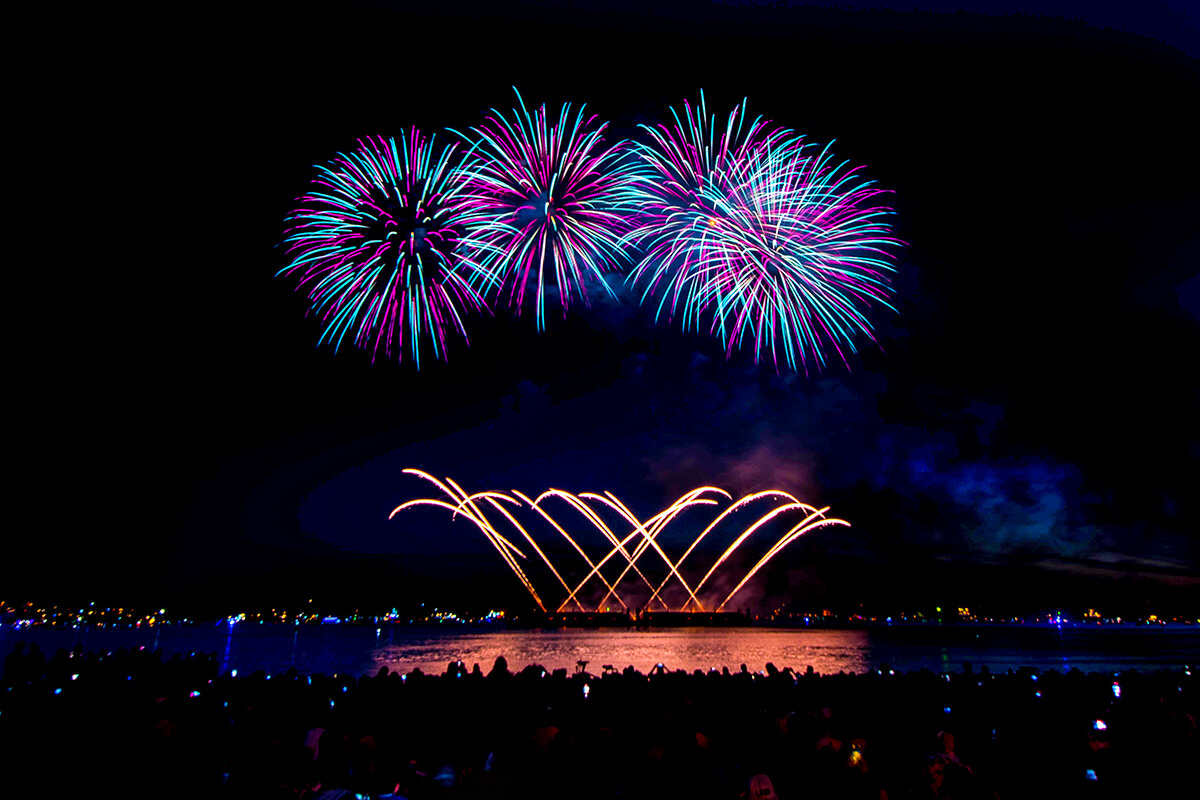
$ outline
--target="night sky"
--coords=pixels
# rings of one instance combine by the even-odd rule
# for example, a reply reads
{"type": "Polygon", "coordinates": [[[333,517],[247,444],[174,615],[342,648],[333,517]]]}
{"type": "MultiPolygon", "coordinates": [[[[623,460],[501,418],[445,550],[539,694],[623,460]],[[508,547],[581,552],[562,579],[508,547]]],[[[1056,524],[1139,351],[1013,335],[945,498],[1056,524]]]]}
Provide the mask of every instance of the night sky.
{"type": "Polygon", "coordinates": [[[10,519],[0,560],[0,597],[235,605],[316,596],[329,603],[524,604],[522,590],[476,531],[430,511],[387,521],[388,511],[427,488],[400,470],[415,465],[472,489],[612,491],[647,516],[696,484],[714,483],[738,494],[780,485],[852,522],[801,541],[746,591],[749,605],[968,605],[1021,609],[1059,604],[1195,610],[1198,563],[1200,164],[1193,113],[1200,104],[1197,26],[1185,3],[1049,5],[1075,22],[1028,15],[1036,3],[923,4],[925,11],[815,9],[794,4],[547,1],[518,3],[437,3],[413,12],[398,3],[283,4],[254,12],[201,4],[160,17],[99,17],[57,34],[61,21],[41,30],[57,55],[31,60],[16,92],[8,192],[19,208],[9,258],[10,519]],[[874,310],[880,345],[813,376],[779,371],[741,351],[728,360],[717,340],[654,321],[630,290],[551,321],[539,336],[531,314],[474,320],[471,348],[454,347],[447,364],[370,363],[369,354],[314,347],[320,330],[281,270],[283,219],[319,164],[363,135],[477,125],[488,108],[510,109],[515,84],[529,103],[586,102],[623,139],[702,89],[719,117],[747,96],[750,110],[827,143],[893,192],[896,232],[906,243],[895,280],[897,312],[874,310]]]}

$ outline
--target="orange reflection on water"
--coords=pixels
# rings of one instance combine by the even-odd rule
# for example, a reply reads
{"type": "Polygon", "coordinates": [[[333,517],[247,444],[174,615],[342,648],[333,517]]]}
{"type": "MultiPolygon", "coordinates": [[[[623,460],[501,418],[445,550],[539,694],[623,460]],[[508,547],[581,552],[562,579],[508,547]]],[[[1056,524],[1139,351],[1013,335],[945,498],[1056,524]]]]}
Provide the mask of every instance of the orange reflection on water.
{"type": "Polygon", "coordinates": [[[751,671],[762,670],[767,662],[802,672],[810,665],[817,673],[862,672],[870,668],[868,632],[860,630],[798,630],[715,628],[684,628],[651,630],[514,630],[483,633],[475,631],[459,636],[439,630],[427,637],[407,636],[402,643],[381,641],[373,654],[373,672],[386,665],[392,671],[409,672],[415,668],[436,673],[444,672],[450,662],[462,660],[468,668],[477,662],[485,673],[490,670],[497,656],[504,656],[514,673],[529,664],[539,664],[549,670],[565,668],[573,672],[578,661],[588,661],[588,671],[598,674],[606,663],[620,670],[630,665],[645,674],[661,662],[667,669],[704,670],[726,667],[735,672],[744,662],[751,671]]]}

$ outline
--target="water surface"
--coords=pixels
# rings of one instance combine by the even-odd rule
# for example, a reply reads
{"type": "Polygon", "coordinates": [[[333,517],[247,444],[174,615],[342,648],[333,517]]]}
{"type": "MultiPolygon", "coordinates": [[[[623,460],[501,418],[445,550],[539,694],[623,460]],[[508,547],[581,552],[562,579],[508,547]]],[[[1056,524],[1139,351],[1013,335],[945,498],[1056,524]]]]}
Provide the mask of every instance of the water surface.
{"type": "Polygon", "coordinates": [[[726,628],[505,630],[493,628],[363,628],[331,625],[313,627],[242,625],[232,628],[223,625],[139,629],[33,629],[0,631],[0,646],[6,654],[17,641],[36,641],[49,657],[57,648],[82,643],[87,650],[111,650],[123,647],[161,648],[165,653],[216,652],[222,669],[238,669],[243,675],[260,668],[274,674],[295,666],[301,673],[372,673],[386,665],[390,670],[440,672],[457,659],[488,671],[497,656],[503,655],[514,670],[531,663],[573,671],[580,660],[588,662],[587,670],[599,673],[604,665],[648,671],[660,662],[670,669],[738,668],[741,663],[760,671],[768,662],[802,671],[810,665],[817,673],[860,672],[888,665],[903,672],[925,668],[938,672],[958,671],[965,661],[997,671],[1020,668],[1096,671],[1150,670],[1200,664],[1200,629],[1191,626],[1150,627],[946,626],[905,626],[852,630],[751,628],[726,628]]]}

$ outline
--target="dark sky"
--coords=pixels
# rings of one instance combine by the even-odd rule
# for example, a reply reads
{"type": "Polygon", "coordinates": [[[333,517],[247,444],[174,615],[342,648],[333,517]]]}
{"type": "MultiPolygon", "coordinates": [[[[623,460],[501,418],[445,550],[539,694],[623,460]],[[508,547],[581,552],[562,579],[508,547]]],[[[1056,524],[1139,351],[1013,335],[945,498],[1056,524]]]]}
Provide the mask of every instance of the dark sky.
{"type": "Polygon", "coordinates": [[[61,35],[50,20],[40,29],[56,55],[34,59],[17,92],[10,190],[19,207],[21,257],[9,253],[12,516],[0,565],[0,595],[242,603],[317,595],[329,601],[523,603],[520,589],[478,535],[431,512],[388,522],[390,508],[425,489],[400,470],[415,465],[473,488],[611,490],[646,516],[700,482],[742,493],[777,485],[824,504],[854,525],[802,540],[748,591],[747,602],[922,604],[1193,606],[1200,575],[1198,369],[1200,178],[1191,113],[1199,106],[1196,23],[1184,4],[1055,3],[1049,10],[1075,21],[1034,16],[1026,3],[925,4],[925,10],[817,9],[787,4],[540,2],[452,3],[413,12],[393,3],[282,4],[250,12],[206,4],[160,17],[96,17],[61,35]],[[907,242],[896,277],[898,311],[874,314],[881,346],[813,377],[777,372],[742,352],[727,361],[718,341],[654,323],[629,292],[534,332],[533,320],[503,313],[472,328],[473,347],[420,370],[314,347],[319,331],[280,270],[283,218],[318,164],[362,135],[474,125],[489,107],[509,108],[514,83],[530,103],[586,102],[624,138],[702,88],[720,115],[736,102],[834,147],[893,192],[898,235],[907,242]]]}

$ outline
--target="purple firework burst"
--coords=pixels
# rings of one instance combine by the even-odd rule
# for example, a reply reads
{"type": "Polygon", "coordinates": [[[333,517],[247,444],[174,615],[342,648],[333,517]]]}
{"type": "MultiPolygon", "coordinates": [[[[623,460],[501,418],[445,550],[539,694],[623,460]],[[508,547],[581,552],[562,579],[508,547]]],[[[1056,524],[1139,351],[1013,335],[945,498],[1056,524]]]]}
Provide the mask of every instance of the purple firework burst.
{"type": "Polygon", "coordinates": [[[877,201],[885,192],[859,176],[860,170],[834,161],[828,147],[818,149],[791,130],[770,125],[759,118],[745,125],[739,108],[734,108],[720,134],[706,110],[702,93],[699,107],[685,105],[683,119],[673,110],[675,126],[643,127],[651,142],[635,145],[638,175],[631,188],[631,198],[642,210],[638,225],[626,238],[646,253],[630,274],[630,281],[643,287],[642,302],[658,297],[656,316],[680,314],[685,329],[699,330],[704,318],[730,354],[736,347],[752,346],[756,360],[768,354],[777,367],[782,360],[792,369],[824,368],[830,348],[845,362],[859,335],[875,340],[867,311],[875,302],[887,306],[894,255],[899,244],[887,222],[893,211],[877,201]]]}
{"type": "Polygon", "coordinates": [[[628,184],[632,173],[622,145],[606,145],[603,134],[608,125],[584,114],[585,106],[572,114],[570,103],[563,106],[555,122],[543,105],[531,113],[517,92],[518,106],[510,117],[494,109],[480,125],[461,135],[472,143],[471,157],[462,166],[461,210],[468,229],[463,243],[476,263],[496,275],[510,304],[521,310],[532,288],[539,330],[544,328],[547,288],[556,287],[564,315],[575,295],[588,304],[585,277],[590,276],[612,295],[603,275],[624,261],[620,238],[629,228],[628,184]]]}
{"type": "Polygon", "coordinates": [[[458,143],[441,146],[415,129],[398,139],[378,137],[359,139],[357,148],[337,155],[329,164],[317,167],[318,174],[290,217],[285,243],[291,261],[279,274],[297,278],[324,327],[318,343],[332,343],[337,350],[348,338],[355,346],[401,360],[406,347],[419,369],[422,349],[431,348],[435,358],[445,359],[448,331],[467,338],[463,311],[486,309],[483,294],[494,280],[488,268],[465,256],[461,241],[465,226],[462,203],[458,202],[456,176],[458,143]]]}

